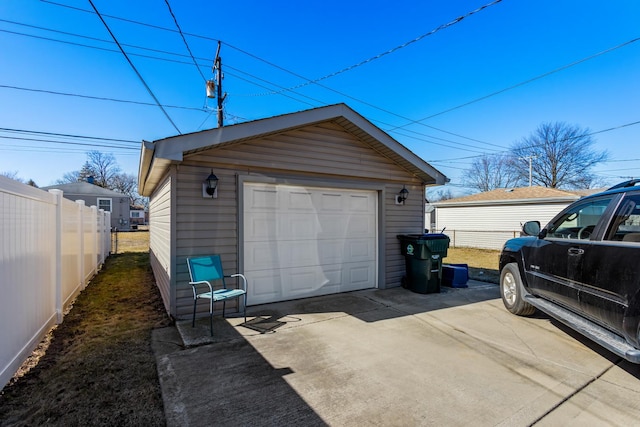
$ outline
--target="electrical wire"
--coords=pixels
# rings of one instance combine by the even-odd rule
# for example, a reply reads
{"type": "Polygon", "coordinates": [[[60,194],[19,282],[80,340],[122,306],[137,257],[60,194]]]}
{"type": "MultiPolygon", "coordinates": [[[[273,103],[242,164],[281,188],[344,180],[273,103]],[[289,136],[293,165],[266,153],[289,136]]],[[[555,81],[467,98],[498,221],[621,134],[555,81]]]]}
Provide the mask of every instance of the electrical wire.
{"type": "Polygon", "coordinates": [[[29,138],[10,136],[0,136],[0,139],[22,140],[25,141],[46,142],[48,143],[68,145],[88,146],[93,147],[102,147],[122,149],[129,150],[134,150],[138,151],[141,149],[138,147],[125,146],[111,145],[91,143],[85,143],[64,141],[60,141],[43,139],[33,138],[29,138]]]}
{"type": "Polygon", "coordinates": [[[207,80],[201,70],[189,46],[180,26],[174,13],[170,5],[169,0],[164,0],[170,13],[173,18],[174,22],[179,33],[192,60],[203,80],[206,82],[207,80]]]}
{"type": "MultiPolygon", "coordinates": [[[[319,86],[369,106],[404,119],[410,122],[406,124],[385,130],[388,132],[394,131],[396,129],[402,128],[414,123],[429,127],[435,130],[447,133],[445,130],[429,126],[420,122],[428,119],[485,99],[542,78],[565,69],[614,50],[635,42],[639,40],[640,38],[631,40],[619,45],[551,71],[528,80],[452,108],[419,120],[410,119],[380,108],[322,85],[317,84],[319,86]]],[[[310,79],[261,58],[244,50],[225,42],[221,42],[227,46],[242,53],[267,64],[304,80],[311,81],[310,79]]],[[[114,19],[165,31],[174,32],[178,31],[168,28],[133,20],[116,16],[104,14],[104,16],[114,19]]],[[[63,4],[48,0],[41,0],[42,2],[75,10],[87,13],[94,13],[89,10],[63,4]]],[[[215,41],[216,39],[209,37],[191,33],[183,33],[190,36],[215,41]]],[[[485,144],[490,144],[488,143],[448,132],[453,135],[462,138],[485,144]]],[[[493,2],[471,12],[476,13],[482,9],[490,6],[498,2],[493,2]]],[[[245,79],[242,79],[250,83],[256,84],[245,79]]],[[[493,143],[492,146],[502,147],[493,143]]]]}
{"type": "MultiPolygon", "coordinates": [[[[640,120],[608,128],[561,139],[555,142],[564,142],[576,139],[592,136],[598,134],[605,133],[640,124],[640,120]]],[[[460,158],[456,158],[435,160],[425,160],[429,163],[438,163],[446,161],[464,160],[468,159],[479,158],[487,154],[483,154],[478,156],[469,156],[460,158]]],[[[533,145],[525,148],[532,149],[544,147],[545,143],[541,144],[533,145]]],[[[494,154],[501,155],[507,155],[511,152],[507,149],[506,151],[494,154]]]]}
{"type": "Polygon", "coordinates": [[[439,112],[418,120],[414,120],[396,128],[402,128],[414,124],[418,124],[429,119],[442,115],[492,97],[543,78],[587,61],[613,51],[639,41],[640,37],[632,39],[620,44],[584,58],[578,60],[542,74],[508,87],[475,99],[451,108],[439,112]]]}
{"type": "Polygon", "coordinates": [[[40,131],[26,130],[22,129],[4,128],[0,128],[0,131],[12,133],[31,134],[51,136],[59,137],[72,138],[76,138],[96,140],[103,141],[126,142],[140,144],[140,141],[131,140],[123,139],[118,139],[101,137],[97,137],[78,135],[57,133],[40,131]]]}
{"type": "MultiPolygon", "coordinates": [[[[220,41],[224,45],[255,59],[280,70],[311,83],[312,79],[302,76],[292,71],[266,60],[228,43],[220,41]]],[[[414,120],[394,113],[354,97],[350,96],[321,84],[317,82],[313,83],[320,87],[355,101],[388,114],[394,115],[405,120],[412,121],[414,120]]],[[[164,27],[133,20],[112,15],[103,15],[109,18],[170,32],[177,32],[179,31],[164,27]]],[[[431,129],[483,144],[494,145],[489,143],[460,135],[432,126],[421,123],[419,124],[431,129]]],[[[447,24],[443,24],[443,26],[450,26],[458,22],[471,14],[474,14],[502,0],[496,0],[481,7],[447,24]]],[[[88,10],[47,0],[41,0],[42,2],[87,13],[94,13],[88,10]]],[[[183,33],[190,36],[213,41],[217,41],[216,39],[209,37],[191,33],[183,33]]],[[[425,38],[429,33],[420,37],[425,38]]]]}
{"type": "Polygon", "coordinates": [[[449,22],[441,25],[430,31],[402,44],[365,60],[319,78],[314,79],[293,87],[283,90],[294,90],[331,78],[367,64],[406,47],[438,32],[442,30],[450,27],[462,21],[462,20],[496,4],[501,2],[503,0],[495,0],[456,18],[449,22]]]}
{"type": "Polygon", "coordinates": [[[125,58],[147,90],[158,106],[162,111],[166,117],[176,130],[178,134],[182,134],[178,127],[173,121],[167,112],[163,107],[153,92],[137,69],[124,50],[102,16],[100,14],[94,4],[92,0],[88,0],[103,24],[119,48],[125,58]]]}
{"type": "MultiPolygon", "coordinates": [[[[2,88],[32,92],[74,97],[98,100],[132,104],[157,107],[157,104],[153,103],[119,99],[78,94],[41,89],[27,88],[9,85],[4,85],[0,84],[0,88],[2,88]]],[[[189,110],[202,112],[206,110],[201,108],[166,105],[164,103],[162,107],[169,108],[189,110]]]]}

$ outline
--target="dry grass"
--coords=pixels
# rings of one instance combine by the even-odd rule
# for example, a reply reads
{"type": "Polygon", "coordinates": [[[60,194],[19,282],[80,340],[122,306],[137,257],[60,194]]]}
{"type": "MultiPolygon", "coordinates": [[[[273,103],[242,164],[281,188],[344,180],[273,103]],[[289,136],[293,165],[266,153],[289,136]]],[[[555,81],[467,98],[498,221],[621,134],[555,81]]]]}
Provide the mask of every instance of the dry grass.
{"type": "Polygon", "coordinates": [[[492,270],[490,269],[497,270],[499,267],[499,257],[500,251],[496,250],[492,250],[471,248],[449,248],[447,257],[444,259],[445,263],[458,264],[456,263],[467,264],[471,267],[492,270]]]}
{"type": "Polygon", "coordinates": [[[151,342],[151,329],[170,324],[149,267],[149,255],[144,253],[128,253],[109,257],[102,271],[78,297],[62,324],[51,332],[49,347],[36,366],[23,376],[4,388],[0,397],[0,425],[25,426],[30,425],[165,426],[162,399],[151,342]]]}
{"type": "Polygon", "coordinates": [[[112,253],[117,254],[127,252],[149,252],[149,230],[138,230],[140,231],[116,232],[112,232],[112,253]]]}
{"type": "Polygon", "coordinates": [[[447,257],[443,259],[446,264],[468,264],[469,268],[469,276],[473,279],[495,283],[499,283],[499,257],[500,251],[496,250],[492,250],[471,248],[449,248],[447,257]]]}

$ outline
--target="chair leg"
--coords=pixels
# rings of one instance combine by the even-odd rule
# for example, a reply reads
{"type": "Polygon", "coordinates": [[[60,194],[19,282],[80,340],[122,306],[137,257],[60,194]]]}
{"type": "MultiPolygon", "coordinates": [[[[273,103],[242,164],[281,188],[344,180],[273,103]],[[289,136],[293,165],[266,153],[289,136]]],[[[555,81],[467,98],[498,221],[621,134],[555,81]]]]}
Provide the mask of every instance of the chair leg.
{"type": "Polygon", "coordinates": [[[213,336],[213,312],[211,312],[210,315],[210,334],[212,338],[213,336]]]}
{"type": "Polygon", "coordinates": [[[213,299],[214,298],[210,299],[210,334],[213,338],[213,299]]]}
{"type": "Polygon", "coordinates": [[[243,305],[244,307],[244,320],[245,324],[247,322],[246,315],[246,308],[247,306],[246,301],[247,297],[246,299],[246,293],[243,295],[244,299],[243,305]]]}
{"type": "Polygon", "coordinates": [[[195,323],[196,309],[197,298],[194,298],[194,305],[193,314],[192,327],[195,327],[195,323]]]}
{"type": "Polygon", "coordinates": [[[225,310],[226,304],[226,300],[223,300],[223,319],[225,316],[225,310]]]}

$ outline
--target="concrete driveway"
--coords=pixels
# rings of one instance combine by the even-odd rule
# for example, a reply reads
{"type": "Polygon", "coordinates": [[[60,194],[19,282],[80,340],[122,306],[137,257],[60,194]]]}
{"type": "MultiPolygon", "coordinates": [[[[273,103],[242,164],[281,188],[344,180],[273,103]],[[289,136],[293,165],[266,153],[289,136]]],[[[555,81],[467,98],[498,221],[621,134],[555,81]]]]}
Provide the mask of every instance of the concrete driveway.
{"type": "Polygon", "coordinates": [[[420,425],[477,426],[637,425],[640,419],[640,369],[601,348],[544,315],[525,318],[512,315],[502,306],[497,285],[471,281],[466,289],[443,288],[442,294],[419,295],[401,288],[365,291],[250,307],[248,326],[241,318],[215,319],[213,340],[209,336],[208,319],[199,319],[194,329],[189,322],[178,322],[177,327],[154,330],[154,343],[168,426],[257,425],[406,426],[420,425]]]}

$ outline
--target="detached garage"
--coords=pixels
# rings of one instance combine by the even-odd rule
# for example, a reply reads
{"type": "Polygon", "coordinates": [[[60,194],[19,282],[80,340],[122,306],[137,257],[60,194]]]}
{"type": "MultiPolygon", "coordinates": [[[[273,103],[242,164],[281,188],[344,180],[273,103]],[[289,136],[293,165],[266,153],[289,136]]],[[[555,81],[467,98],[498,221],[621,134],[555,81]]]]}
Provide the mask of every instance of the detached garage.
{"type": "Polygon", "coordinates": [[[226,273],[243,272],[249,281],[247,304],[251,305],[363,289],[399,286],[405,268],[396,235],[424,231],[424,186],[444,184],[446,177],[343,103],[281,116],[143,143],[139,175],[139,192],[150,197],[150,248],[151,264],[168,312],[176,318],[190,316],[193,302],[185,261],[188,256],[220,253],[226,273]],[[218,179],[215,190],[205,181],[212,176],[218,179]],[[404,188],[410,193],[404,202],[397,197],[404,188]]]}

